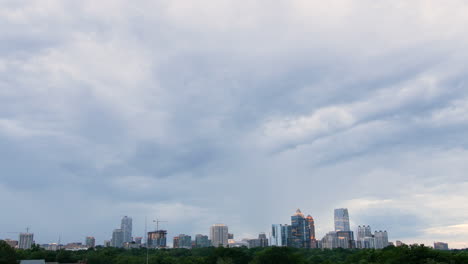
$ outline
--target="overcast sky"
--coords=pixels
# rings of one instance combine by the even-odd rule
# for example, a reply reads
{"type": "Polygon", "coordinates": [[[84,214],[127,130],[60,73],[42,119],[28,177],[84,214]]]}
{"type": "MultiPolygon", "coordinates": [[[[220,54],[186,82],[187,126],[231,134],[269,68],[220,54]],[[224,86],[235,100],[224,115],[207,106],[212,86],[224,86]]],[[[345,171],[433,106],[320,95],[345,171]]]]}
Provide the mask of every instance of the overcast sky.
{"type": "Polygon", "coordinates": [[[266,1],[230,1],[226,0],[168,1],[38,1],[2,0],[0,7],[0,238],[18,238],[15,233],[30,227],[37,243],[81,241],[88,235],[95,236],[99,245],[109,238],[124,214],[133,217],[135,236],[143,236],[145,218],[166,220],[162,227],[168,229],[170,242],[176,234],[207,234],[213,223],[226,223],[237,239],[257,236],[259,232],[269,232],[271,224],[288,223],[297,208],[314,217],[319,239],[333,228],[333,208],[348,207],[353,229],[362,224],[371,225],[373,230],[388,230],[390,240],[431,244],[435,241],[444,241],[454,248],[468,247],[468,2],[453,0],[266,1]]]}

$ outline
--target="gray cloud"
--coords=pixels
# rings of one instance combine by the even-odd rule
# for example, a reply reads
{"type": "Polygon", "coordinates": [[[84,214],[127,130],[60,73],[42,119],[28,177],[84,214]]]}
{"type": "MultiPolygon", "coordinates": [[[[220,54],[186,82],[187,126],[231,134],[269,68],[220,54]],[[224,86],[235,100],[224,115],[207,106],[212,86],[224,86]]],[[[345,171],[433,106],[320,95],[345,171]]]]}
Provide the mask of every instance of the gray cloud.
{"type": "Polygon", "coordinates": [[[349,206],[354,224],[370,224],[376,229],[388,229],[391,237],[430,243],[436,234],[455,247],[466,247],[466,237],[451,233],[466,234],[466,196],[458,188],[465,185],[468,115],[466,65],[468,40],[465,36],[467,5],[461,1],[434,2],[380,1],[343,2],[293,1],[238,3],[226,0],[195,3],[154,1],[131,3],[124,1],[51,1],[38,3],[7,1],[0,9],[0,108],[1,199],[16,202],[2,204],[0,209],[8,213],[3,227],[13,232],[30,225],[41,243],[56,241],[59,232],[66,241],[81,240],[87,235],[94,235],[101,241],[108,238],[122,215],[134,216],[136,235],[143,235],[144,216],[166,218],[170,234],[207,232],[208,226],[216,222],[226,222],[239,238],[268,230],[271,223],[287,223],[297,206],[315,217],[320,237],[331,229],[333,207],[349,206]],[[30,223],[30,214],[43,216],[30,223]]]}

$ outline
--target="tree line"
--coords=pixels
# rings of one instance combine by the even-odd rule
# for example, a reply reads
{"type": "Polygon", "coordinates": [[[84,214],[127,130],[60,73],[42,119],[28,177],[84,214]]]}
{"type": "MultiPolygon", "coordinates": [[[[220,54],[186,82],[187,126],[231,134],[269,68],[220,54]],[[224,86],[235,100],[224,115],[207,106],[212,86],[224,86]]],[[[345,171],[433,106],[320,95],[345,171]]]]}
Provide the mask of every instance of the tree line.
{"type": "MultiPolygon", "coordinates": [[[[216,248],[212,247],[191,249],[148,249],[148,264],[155,264],[349,264],[353,263],[360,264],[468,264],[468,249],[462,250],[440,251],[421,245],[406,246],[398,247],[391,246],[381,250],[367,249],[303,249],[283,247],[253,248],[216,248]]],[[[47,251],[35,245],[30,250],[22,250],[14,249],[4,242],[0,240],[0,264],[17,264],[19,260],[36,259],[43,259],[47,262],[72,263],[83,262],[89,264],[146,264],[147,250],[143,248],[127,250],[123,249],[98,247],[81,251],[68,251],[64,250],[54,251],[47,251]]]]}

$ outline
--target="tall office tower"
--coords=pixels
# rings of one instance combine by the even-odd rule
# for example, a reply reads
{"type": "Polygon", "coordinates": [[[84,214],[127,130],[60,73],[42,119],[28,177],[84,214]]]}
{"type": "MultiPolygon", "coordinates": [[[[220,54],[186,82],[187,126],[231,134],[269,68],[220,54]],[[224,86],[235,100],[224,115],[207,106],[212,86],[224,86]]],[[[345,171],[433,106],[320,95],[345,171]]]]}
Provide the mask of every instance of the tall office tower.
{"type": "Polygon", "coordinates": [[[449,250],[448,243],[440,242],[434,242],[434,249],[439,250],[449,250]]]}
{"type": "Polygon", "coordinates": [[[19,243],[18,248],[21,249],[30,249],[34,241],[33,240],[33,233],[20,233],[19,238],[19,243]]]}
{"type": "Polygon", "coordinates": [[[167,240],[166,242],[167,236],[167,231],[165,230],[155,230],[157,231],[149,232],[148,231],[147,242],[147,246],[151,248],[166,248],[167,244],[167,240]]]}
{"type": "Polygon", "coordinates": [[[289,225],[276,224],[272,224],[272,231],[270,241],[270,245],[275,246],[287,246],[288,240],[288,235],[290,232],[290,230],[288,230],[289,225]]]}
{"type": "Polygon", "coordinates": [[[317,248],[318,246],[317,241],[315,235],[315,228],[313,216],[309,215],[306,217],[307,233],[308,237],[306,245],[307,248],[317,248]]]}
{"type": "Polygon", "coordinates": [[[121,221],[121,229],[123,233],[123,243],[128,242],[132,242],[132,218],[130,217],[124,216],[121,221]]]}
{"type": "Polygon", "coordinates": [[[265,233],[260,233],[258,237],[260,247],[268,247],[268,240],[265,233]]]}
{"type": "Polygon", "coordinates": [[[200,234],[197,234],[195,238],[195,247],[200,248],[207,247],[211,246],[210,239],[209,241],[208,236],[200,234]]]}
{"type": "Polygon", "coordinates": [[[317,245],[315,237],[315,230],[314,221],[311,216],[305,217],[298,208],[296,212],[291,218],[290,234],[288,234],[288,246],[300,248],[309,248],[314,247],[317,245]]]}
{"type": "Polygon", "coordinates": [[[352,231],[350,230],[349,217],[348,210],[345,208],[334,209],[334,217],[335,231],[352,231]]]}
{"type": "Polygon", "coordinates": [[[188,249],[192,248],[192,240],[190,235],[181,234],[178,236],[179,240],[179,248],[184,248],[188,249]]]}
{"type": "Polygon", "coordinates": [[[375,248],[378,249],[382,249],[388,246],[388,235],[386,231],[375,231],[374,235],[375,241],[375,248]]]}
{"type": "Polygon", "coordinates": [[[113,232],[111,242],[111,246],[114,247],[119,248],[123,247],[124,242],[123,241],[123,233],[122,229],[115,229],[113,232]]]}
{"type": "Polygon", "coordinates": [[[226,225],[222,224],[216,224],[210,227],[210,238],[213,246],[217,247],[220,246],[224,246],[224,247],[228,246],[228,228],[226,225]]]}
{"type": "Polygon", "coordinates": [[[87,237],[86,237],[85,241],[86,247],[90,248],[94,248],[95,246],[95,238],[90,236],[89,236],[87,237]]]}
{"type": "Polygon", "coordinates": [[[179,248],[180,246],[179,247],[180,241],[179,236],[175,236],[173,239],[173,248],[179,248]]]}

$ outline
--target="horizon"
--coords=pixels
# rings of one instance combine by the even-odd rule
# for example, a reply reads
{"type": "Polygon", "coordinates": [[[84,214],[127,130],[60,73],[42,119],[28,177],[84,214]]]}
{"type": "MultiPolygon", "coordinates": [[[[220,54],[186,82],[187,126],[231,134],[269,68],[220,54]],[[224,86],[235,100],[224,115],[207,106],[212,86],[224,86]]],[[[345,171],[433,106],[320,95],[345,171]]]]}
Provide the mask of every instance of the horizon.
{"type": "Polygon", "coordinates": [[[0,4],[0,191],[2,219],[0,237],[30,228],[38,242],[83,241],[86,236],[94,236],[99,243],[110,238],[124,215],[133,217],[134,234],[144,234],[145,218],[163,220],[170,238],[178,234],[208,234],[212,223],[224,222],[237,237],[255,237],[260,232],[269,232],[273,223],[289,223],[291,214],[298,208],[315,219],[316,231],[320,238],[333,228],[333,208],[348,208],[351,226],[370,225],[373,230],[388,230],[390,239],[431,245],[435,241],[447,242],[451,248],[468,248],[468,70],[466,64],[468,60],[468,2],[461,0],[438,1],[308,0],[252,1],[216,0],[185,1],[65,0],[31,1],[7,0],[0,4]]]}

